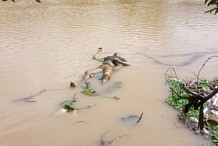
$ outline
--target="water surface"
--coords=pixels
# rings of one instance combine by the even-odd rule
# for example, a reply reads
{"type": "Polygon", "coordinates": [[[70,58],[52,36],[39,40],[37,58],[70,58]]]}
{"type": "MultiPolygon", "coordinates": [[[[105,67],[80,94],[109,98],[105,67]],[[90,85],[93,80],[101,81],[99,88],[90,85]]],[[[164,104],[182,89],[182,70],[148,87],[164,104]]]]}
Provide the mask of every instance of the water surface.
{"type": "MultiPolygon", "coordinates": [[[[202,0],[187,1],[183,0],[154,0],[150,1],[144,0],[76,0],[72,1],[66,0],[46,0],[41,3],[21,0],[15,3],[0,1],[0,68],[0,145],[15,146],[29,145],[33,146],[46,145],[61,146],[65,145],[82,146],[100,145],[101,139],[110,140],[116,139],[114,145],[133,146],[155,145],[184,146],[188,145],[197,146],[207,143],[205,139],[178,125],[175,111],[164,102],[169,92],[164,81],[164,72],[170,67],[175,67],[180,78],[196,78],[193,72],[197,73],[201,66],[208,57],[218,54],[217,42],[218,30],[218,16],[203,13],[207,10],[202,0]],[[92,60],[92,56],[100,46],[104,49],[102,56],[106,56],[118,52],[129,61],[132,65],[115,72],[110,82],[102,86],[99,81],[100,75],[90,81],[100,95],[91,97],[80,94],[81,87],[72,90],[69,86],[71,81],[79,81],[86,70],[97,67],[100,63],[92,60]],[[59,114],[59,103],[74,97],[75,93],[77,98],[76,107],[83,107],[93,105],[90,109],[80,110],[66,114],[59,114]],[[143,112],[144,114],[141,121],[137,124],[121,121],[120,118],[131,115],[139,115],[143,112]],[[34,96],[29,103],[22,99],[34,96]],[[117,82],[121,83],[118,88],[113,88],[117,82]],[[116,95],[120,100],[112,99],[116,95]]],[[[214,78],[218,69],[214,68],[217,59],[211,60],[201,73],[201,77],[214,78]]]]}

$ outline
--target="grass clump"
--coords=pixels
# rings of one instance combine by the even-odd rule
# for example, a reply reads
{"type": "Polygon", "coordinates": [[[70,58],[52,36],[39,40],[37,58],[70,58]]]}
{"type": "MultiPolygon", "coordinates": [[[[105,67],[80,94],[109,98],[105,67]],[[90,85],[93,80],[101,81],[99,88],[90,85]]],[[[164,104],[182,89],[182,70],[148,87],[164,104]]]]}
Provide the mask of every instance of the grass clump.
{"type": "Polygon", "coordinates": [[[212,134],[211,138],[214,144],[218,145],[218,126],[210,126],[211,132],[212,130],[212,134]]]}
{"type": "Polygon", "coordinates": [[[66,111],[71,111],[75,110],[75,106],[73,102],[74,101],[67,101],[64,105],[64,109],[68,110],[66,111]]]}
{"type": "Polygon", "coordinates": [[[84,94],[89,95],[91,96],[96,93],[96,91],[90,87],[85,87],[80,91],[84,94]]]}
{"type": "MultiPolygon", "coordinates": [[[[182,86],[183,82],[182,81],[175,78],[168,78],[166,81],[166,82],[170,87],[172,94],[168,96],[168,98],[166,100],[167,103],[177,109],[182,112],[184,108],[189,102],[188,98],[190,97],[190,94],[183,89],[182,86]]],[[[197,118],[199,114],[199,111],[194,109],[195,108],[190,108],[188,112],[186,114],[187,117],[195,117],[197,118]]],[[[202,82],[201,86],[203,87],[207,86],[205,85],[206,83],[207,82],[202,82]],[[205,83],[204,85],[203,83],[204,83],[205,83]]]]}
{"type": "Polygon", "coordinates": [[[173,78],[168,78],[170,79],[166,79],[168,80],[166,81],[168,85],[169,85],[172,92],[172,94],[168,96],[167,100],[166,101],[167,103],[177,109],[182,110],[185,105],[188,104],[189,101],[188,100],[189,95],[186,91],[182,90],[182,82],[180,80],[173,78]]]}

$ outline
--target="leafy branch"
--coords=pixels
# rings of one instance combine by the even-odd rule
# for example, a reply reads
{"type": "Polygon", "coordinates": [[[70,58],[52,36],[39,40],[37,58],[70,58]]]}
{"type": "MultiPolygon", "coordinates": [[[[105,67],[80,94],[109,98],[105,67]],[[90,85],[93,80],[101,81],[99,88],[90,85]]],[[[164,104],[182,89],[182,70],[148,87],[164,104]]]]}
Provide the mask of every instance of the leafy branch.
{"type": "Polygon", "coordinates": [[[216,14],[218,13],[218,0],[205,0],[205,5],[209,6],[207,7],[211,6],[215,6],[215,8],[213,8],[205,12],[206,13],[210,12],[209,13],[215,12],[213,13],[216,14]]]}

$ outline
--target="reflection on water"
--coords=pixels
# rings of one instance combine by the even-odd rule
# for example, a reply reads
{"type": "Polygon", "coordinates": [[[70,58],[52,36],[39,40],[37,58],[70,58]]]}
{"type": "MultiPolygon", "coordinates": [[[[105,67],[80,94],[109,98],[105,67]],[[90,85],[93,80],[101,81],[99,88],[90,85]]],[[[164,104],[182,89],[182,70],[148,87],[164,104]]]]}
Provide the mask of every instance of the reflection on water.
{"type": "MultiPolygon", "coordinates": [[[[173,126],[176,120],[176,113],[164,103],[168,91],[164,84],[164,72],[169,66],[176,67],[184,77],[191,72],[196,72],[208,57],[218,53],[217,42],[218,29],[217,16],[204,14],[206,8],[201,0],[188,1],[184,0],[154,0],[150,1],[140,0],[73,0],[46,0],[41,3],[21,0],[15,3],[8,1],[0,3],[0,12],[1,16],[0,35],[0,110],[0,140],[3,145],[90,145],[97,145],[103,132],[109,131],[106,135],[108,139],[112,139],[120,135],[120,139],[115,144],[128,146],[137,145],[199,145],[207,141],[194,135],[191,131],[173,126]],[[92,60],[92,56],[100,46],[104,48],[103,55],[110,55],[117,51],[133,65],[115,72],[111,80],[108,84],[101,86],[97,78],[92,79],[92,85],[101,95],[90,98],[80,94],[80,88],[72,89],[68,87],[70,82],[80,80],[84,72],[99,65],[99,63],[92,60]],[[57,114],[61,102],[71,99],[77,92],[78,100],[75,106],[82,107],[97,105],[87,110],[83,110],[68,114],[57,114]],[[143,117],[138,125],[129,125],[120,121],[120,117],[131,115],[138,115],[143,112],[143,117]],[[116,82],[121,82],[123,87],[115,90],[108,90],[116,82]],[[30,99],[35,102],[22,102],[22,99],[30,99]],[[117,96],[120,100],[104,97],[113,97],[117,96]]],[[[215,76],[214,66],[216,61],[209,63],[210,76],[215,76]]]]}

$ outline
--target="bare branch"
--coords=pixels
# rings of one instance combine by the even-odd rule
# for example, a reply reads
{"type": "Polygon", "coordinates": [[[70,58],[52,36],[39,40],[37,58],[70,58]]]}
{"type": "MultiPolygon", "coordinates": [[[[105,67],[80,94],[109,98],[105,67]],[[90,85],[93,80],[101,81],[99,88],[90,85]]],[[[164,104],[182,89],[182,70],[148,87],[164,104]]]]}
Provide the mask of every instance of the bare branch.
{"type": "Polygon", "coordinates": [[[165,79],[170,76],[168,73],[169,71],[171,71],[171,76],[173,76],[172,74],[174,73],[175,76],[174,76],[177,80],[179,80],[177,74],[175,70],[173,67],[171,67],[166,70],[166,72],[165,72],[165,79]],[[172,73],[172,72],[174,72],[172,73]]]}
{"type": "Polygon", "coordinates": [[[202,70],[208,61],[215,57],[218,57],[217,55],[216,55],[209,57],[204,63],[200,69],[197,75],[197,88],[198,90],[199,82],[199,76],[202,70]]]}

